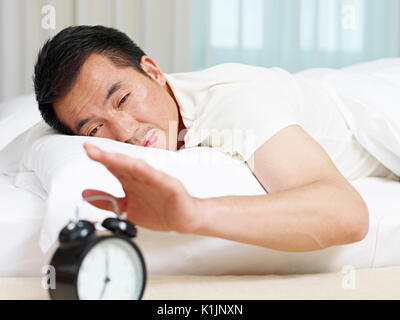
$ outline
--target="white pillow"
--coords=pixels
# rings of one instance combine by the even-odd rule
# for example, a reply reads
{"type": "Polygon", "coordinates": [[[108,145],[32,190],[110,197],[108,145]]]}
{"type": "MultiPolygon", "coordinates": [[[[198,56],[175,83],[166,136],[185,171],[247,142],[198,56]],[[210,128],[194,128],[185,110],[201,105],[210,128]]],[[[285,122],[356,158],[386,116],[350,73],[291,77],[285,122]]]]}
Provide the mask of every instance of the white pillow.
{"type": "MultiPolygon", "coordinates": [[[[206,147],[193,148],[176,152],[161,149],[141,147],[101,138],[62,135],[56,133],[46,125],[41,123],[32,128],[19,148],[24,150],[19,166],[20,171],[16,177],[17,184],[29,189],[29,181],[25,181],[26,171],[34,171],[37,175],[43,189],[48,193],[47,204],[47,211],[44,221],[41,239],[41,247],[45,252],[57,238],[58,232],[75,214],[75,208],[81,198],[81,191],[86,188],[96,188],[120,196],[124,194],[119,181],[102,165],[89,159],[82,146],[84,141],[89,141],[106,150],[127,154],[134,157],[143,159],[156,168],[180,180],[191,195],[201,198],[228,195],[240,195],[265,194],[265,191],[246,165],[237,159],[233,159],[219,151],[206,147]]],[[[91,219],[101,220],[105,218],[104,211],[96,209],[89,213],[91,219]]],[[[29,191],[34,191],[35,187],[31,187],[29,191]]]]}
{"type": "Polygon", "coordinates": [[[24,95],[0,104],[0,151],[9,143],[20,134],[42,120],[34,94],[30,94],[28,95],[24,95]]]}
{"type": "Polygon", "coordinates": [[[25,152],[29,152],[31,144],[42,136],[48,134],[57,134],[56,130],[55,130],[50,127],[42,120],[32,127],[26,130],[20,134],[4,147],[0,152],[0,173],[6,175],[15,176],[18,171],[24,171],[25,169],[23,165],[22,158],[25,152]]]}

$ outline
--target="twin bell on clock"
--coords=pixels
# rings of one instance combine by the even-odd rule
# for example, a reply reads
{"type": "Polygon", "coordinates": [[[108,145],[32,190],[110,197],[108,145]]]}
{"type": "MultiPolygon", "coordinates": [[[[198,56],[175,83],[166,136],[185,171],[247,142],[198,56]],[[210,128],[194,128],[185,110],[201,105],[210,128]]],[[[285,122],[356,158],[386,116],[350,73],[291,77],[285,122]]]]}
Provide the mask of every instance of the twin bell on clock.
{"type": "Polygon", "coordinates": [[[112,201],[116,217],[106,218],[101,225],[107,230],[101,232],[95,228],[95,224],[89,221],[79,219],[80,204],[77,206],[76,219],[70,222],[60,231],[58,240],[59,244],[51,258],[50,264],[55,270],[55,287],[49,289],[50,298],[58,300],[62,299],[97,300],[103,299],[108,300],[137,300],[142,298],[146,282],[146,268],[143,256],[139,249],[132,240],[136,235],[137,231],[134,225],[125,220],[126,212],[120,215],[117,203],[114,198],[106,196],[85,197],[83,201],[106,200],[112,201]]]}

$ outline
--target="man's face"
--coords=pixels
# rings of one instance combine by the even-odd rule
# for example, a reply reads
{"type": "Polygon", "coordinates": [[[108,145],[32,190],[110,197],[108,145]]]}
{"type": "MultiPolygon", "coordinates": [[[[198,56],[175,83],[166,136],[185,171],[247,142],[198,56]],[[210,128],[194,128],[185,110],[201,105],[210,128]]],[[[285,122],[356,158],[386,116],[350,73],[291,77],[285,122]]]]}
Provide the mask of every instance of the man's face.
{"type": "Polygon", "coordinates": [[[80,72],[72,87],[66,95],[54,103],[54,109],[59,119],[73,131],[75,135],[101,137],[136,145],[173,150],[177,150],[177,131],[183,126],[178,107],[171,91],[167,84],[161,71],[149,57],[142,57],[141,64],[142,68],[151,78],[145,76],[131,67],[117,67],[107,58],[98,54],[91,54],[81,68],[80,72]]]}

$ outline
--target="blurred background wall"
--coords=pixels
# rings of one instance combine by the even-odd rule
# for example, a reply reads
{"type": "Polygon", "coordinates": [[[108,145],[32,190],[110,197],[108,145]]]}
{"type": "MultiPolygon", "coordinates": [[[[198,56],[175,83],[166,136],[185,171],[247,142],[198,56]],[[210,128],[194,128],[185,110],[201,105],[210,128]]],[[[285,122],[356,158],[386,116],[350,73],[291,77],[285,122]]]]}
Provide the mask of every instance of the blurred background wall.
{"type": "Polygon", "coordinates": [[[145,52],[155,60],[164,72],[183,71],[190,69],[189,55],[190,9],[190,1],[184,0],[0,0],[0,101],[6,100],[21,94],[33,92],[32,79],[33,66],[39,49],[47,38],[51,37],[64,28],[71,25],[93,25],[100,24],[115,27],[127,33],[145,52]],[[55,14],[55,29],[52,25],[53,10],[55,14]]]}
{"type": "Polygon", "coordinates": [[[294,72],[313,67],[332,67],[336,68],[360,62],[391,56],[400,56],[400,0],[208,0],[192,0],[192,67],[201,68],[228,60],[266,66],[278,66],[294,72]]]}
{"type": "Polygon", "coordinates": [[[33,92],[32,81],[33,66],[39,49],[44,41],[69,25],[87,24],[91,25],[100,24],[115,27],[125,32],[167,73],[197,70],[225,62],[238,62],[269,67],[278,66],[292,72],[314,67],[339,67],[385,57],[400,56],[400,0],[0,0],[0,102],[19,95],[33,92]]]}

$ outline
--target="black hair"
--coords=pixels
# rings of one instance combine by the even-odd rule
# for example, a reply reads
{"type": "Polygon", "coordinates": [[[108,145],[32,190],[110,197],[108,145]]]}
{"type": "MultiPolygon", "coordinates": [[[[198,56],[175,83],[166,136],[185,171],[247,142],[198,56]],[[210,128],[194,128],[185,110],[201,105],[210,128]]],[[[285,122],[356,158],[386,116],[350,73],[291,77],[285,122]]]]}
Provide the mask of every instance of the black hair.
{"type": "Polygon", "coordinates": [[[71,129],[59,120],[53,108],[53,103],[58,99],[63,97],[68,91],[77,77],[82,66],[91,53],[97,53],[101,54],[109,59],[117,66],[131,66],[141,73],[147,76],[147,73],[141,68],[140,63],[141,59],[145,54],[126,34],[113,28],[98,25],[92,26],[81,25],[79,26],[71,26],[62,30],[52,38],[46,41],[40,50],[35,64],[33,80],[36,98],[41,115],[45,122],[53,128],[65,134],[73,135],[71,129]]]}

